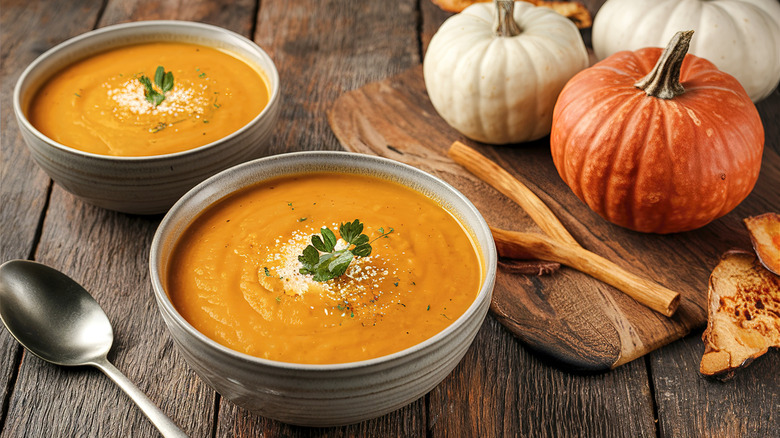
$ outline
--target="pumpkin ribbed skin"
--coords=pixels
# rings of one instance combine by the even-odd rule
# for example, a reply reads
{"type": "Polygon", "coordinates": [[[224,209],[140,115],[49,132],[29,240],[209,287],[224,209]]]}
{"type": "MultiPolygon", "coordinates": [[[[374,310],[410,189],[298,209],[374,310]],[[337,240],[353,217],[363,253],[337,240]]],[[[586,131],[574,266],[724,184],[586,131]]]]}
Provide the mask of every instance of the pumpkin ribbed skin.
{"type": "Polygon", "coordinates": [[[758,177],[763,149],[764,133],[759,115],[753,103],[735,78],[719,70],[710,61],[686,54],[680,70],[680,81],[686,92],[669,100],[652,97],[633,85],[652,70],[662,51],[656,47],[631,52],[619,52],[574,76],[563,89],[555,106],[550,140],[553,160],[560,175],[578,197],[603,218],[618,225],[641,232],[670,233],[698,228],[731,211],[750,193],[758,177]]]}
{"type": "Polygon", "coordinates": [[[549,134],[553,109],[558,93],[573,75],[588,66],[588,53],[579,31],[571,21],[548,8],[536,7],[526,2],[515,2],[513,16],[522,32],[514,36],[495,36],[496,6],[492,3],[476,3],[445,21],[432,38],[426,53],[423,66],[424,78],[429,97],[435,109],[446,122],[467,137],[482,142],[494,144],[518,143],[537,139],[549,134]]]}
{"type": "Polygon", "coordinates": [[[691,29],[696,31],[690,46],[689,53],[710,60],[720,69],[736,77],[755,103],[770,94],[780,81],[780,3],[776,0],[608,0],[600,8],[594,19],[592,31],[592,43],[595,54],[599,60],[619,51],[664,46],[677,30],[691,29]]]}

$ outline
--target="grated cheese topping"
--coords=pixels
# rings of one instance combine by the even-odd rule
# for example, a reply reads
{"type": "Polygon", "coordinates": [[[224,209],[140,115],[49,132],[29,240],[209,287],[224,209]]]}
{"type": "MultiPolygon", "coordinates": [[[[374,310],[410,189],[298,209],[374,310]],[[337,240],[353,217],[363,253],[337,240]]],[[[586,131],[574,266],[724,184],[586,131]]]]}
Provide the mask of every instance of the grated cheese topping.
{"type": "Polygon", "coordinates": [[[101,85],[106,91],[110,101],[114,102],[113,113],[119,120],[147,118],[160,122],[150,127],[150,131],[158,130],[164,127],[172,126],[176,122],[186,119],[200,119],[219,107],[216,98],[217,94],[211,90],[209,77],[197,83],[193,83],[177,79],[172,90],[165,94],[165,99],[157,106],[146,100],[145,88],[136,76],[124,80],[121,75],[105,82],[101,85]]]}
{"type": "MultiPolygon", "coordinates": [[[[266,254],[263,266],[259,267],[258,275],[261,285],[269,291],[291,297],[301,296],[310,293],[316,293],[338,305],[334,308],[323,310],[326,315],[335,314],[341,312],[341,316],[354,316],[359,313],[362,317],[373,317],[381,314],[386,307],[394,304],[394,299],[380,299],[393,292],[387,286],[391,284],[397,285],[397,271],[389,260],[375,252],[370,256],[354,258],[343,276],[324,282],[314,281],[312,275],[301,274],[300,270],[303,266],[298,257],[317,232],[310,228],[296,231],[289,237],[280,236],[276,238],[274,244],[262,250],[266,254]]],[[[336,250],[348,247],[348,243],[340,239],[336,245],[336,250]]],[[[337,233],[338,225],[332,224],[330,228],[337,233]]]]}

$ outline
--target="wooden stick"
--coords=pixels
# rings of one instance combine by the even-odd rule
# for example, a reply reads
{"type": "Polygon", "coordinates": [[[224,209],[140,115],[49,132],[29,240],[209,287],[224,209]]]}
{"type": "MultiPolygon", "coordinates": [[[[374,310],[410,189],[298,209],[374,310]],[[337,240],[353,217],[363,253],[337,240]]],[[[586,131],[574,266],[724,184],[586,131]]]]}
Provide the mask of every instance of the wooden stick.
{"type": "Polygon", "coordinates": [[[679,304],[680,294],[655,283],[628,272],[612,262],[577,245],[561,243],[550,237],[539,234],[509,231],[491,227],[492,232],[499,254],[506,257],[523,259],[530,258],[557,262],[572,267],[620,290],[644,305],[667,316],[673,316],[679,304]]]}
{"type": "Polygon", "coordinates": [[[556,262],[567,265],[615,287],[644,305],[667,316],[673,315],[679,304],[680,294],[655,283],[628,272],[606,259],[581,247],[546,204],[527,187],[502,168],[475,150],[456,140],[447,153],[453,160],[493,187],[520,205],[533,220],[549,236],[503,230],[491,227],[498,251],[501,256],[524,259],[537,259],[556,262]]]}
{"type": "Polygon", "coordinates": [[[483,181],[489,184],[521,206],[525,211],[544,232],[558,241],[575,245],[579,245],[564,226],[546,204],[527,187],[502,168],[475,150],[456,140],[449,149],[448,154],[454,161],[468,170],[483,181]]]}

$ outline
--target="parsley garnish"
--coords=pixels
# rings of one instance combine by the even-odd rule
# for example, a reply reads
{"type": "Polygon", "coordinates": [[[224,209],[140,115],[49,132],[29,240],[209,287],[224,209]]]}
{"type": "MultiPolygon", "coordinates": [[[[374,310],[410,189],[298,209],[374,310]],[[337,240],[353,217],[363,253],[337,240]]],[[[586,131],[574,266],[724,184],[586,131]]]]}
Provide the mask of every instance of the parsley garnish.
{"type": "Polygon", "coordinates": [[[159,132],[167,127],[167,124],[163,122],[161,122],[148,130],[152,133],[154,133],[159,132]]]}
{"type": "Polygon", "coordinates": [[[148,101],[158,107],[165,99],[165,94],[173,88],[174,80],[172,72],[165,72],[164,67],[162,66],[158,66],[155,73],[154,84],[152,82],[147,76],[142,75],[138,78],[145,88],[144,94],[147,101],[148,101]]]}
{"type": "Polygon", "coordinates": [[[339,232],[342,239],[348,243],[347,247],[339,250],[335,249],[338,240],[333,232],[327,227],[322,227],[320,235],[312,235],[311,244],[306,247],[298,258],[303,267],[298,271],[302,274],[312,274],[315,281],[324,282],[344,274],[354,257],[365,257],[370,255],[372,251],[371,243],[382,237],[386,237],[394,231],[391,227],[386,233],[383,228],[379,229],[380,235],[370,242],[368,236],[362,233],[364,225],[357,218],[352,222],[340,223],[339,232]]]}

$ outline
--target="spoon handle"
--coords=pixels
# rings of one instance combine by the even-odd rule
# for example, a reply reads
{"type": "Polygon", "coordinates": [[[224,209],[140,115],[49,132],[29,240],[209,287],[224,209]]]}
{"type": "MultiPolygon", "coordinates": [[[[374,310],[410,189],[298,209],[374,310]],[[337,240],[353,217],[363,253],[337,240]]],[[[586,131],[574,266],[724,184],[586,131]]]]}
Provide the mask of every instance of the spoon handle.
{"type": "Polygon", "coordinates": [[[156,427],[164,437],[187,437],[187,435],[168,417],[140,390],[120,371],[105,358],[101,358],[91,364],[102,371],[112,380],[140,407],[142,411],[156,427]]]}

